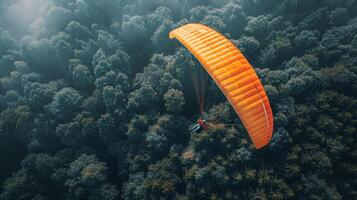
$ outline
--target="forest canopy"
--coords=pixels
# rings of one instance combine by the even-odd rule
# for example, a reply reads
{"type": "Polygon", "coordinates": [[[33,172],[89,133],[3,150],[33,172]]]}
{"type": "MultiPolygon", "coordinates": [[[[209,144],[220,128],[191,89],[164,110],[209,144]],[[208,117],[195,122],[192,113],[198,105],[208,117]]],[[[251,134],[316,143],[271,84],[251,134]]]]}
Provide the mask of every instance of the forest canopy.
{"type": "Polygon", "coordinates": [[[271,199],[278,200],[289,199],[320,200],[357,199],[357,193],[357,0],[115,0],[0,0],[0,200],[67,200],[201,199],[271,199]],[[193,135],[187,129],[200,115],[190,74],[193,69],[201,69],[200,63],[181,45],[168,37],[169,31],[190,22],[198,22],[211,27],[228,37],[243,53],[256,70],[268,95],[274,115],[274,133],[270,145],[261,150],[256,150],[238,117],[218,87],[209,79],[204,110],[211,119],[218,119],[212,128],[193,135]]]}

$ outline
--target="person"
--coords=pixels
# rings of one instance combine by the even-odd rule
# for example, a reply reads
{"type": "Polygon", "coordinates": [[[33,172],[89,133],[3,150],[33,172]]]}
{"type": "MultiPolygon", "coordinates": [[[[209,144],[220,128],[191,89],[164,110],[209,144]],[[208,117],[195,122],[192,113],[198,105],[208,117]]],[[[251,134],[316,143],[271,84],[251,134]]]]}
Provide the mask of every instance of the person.
{"type": "Polygon", "coordinates": [[[204,130],[207,130],[208,128],[207,123],[206,125],[206,120],[200,118],[196,121],[198,122],[189,128],[190,132],[195,133],[199,133],[204,130]]]}

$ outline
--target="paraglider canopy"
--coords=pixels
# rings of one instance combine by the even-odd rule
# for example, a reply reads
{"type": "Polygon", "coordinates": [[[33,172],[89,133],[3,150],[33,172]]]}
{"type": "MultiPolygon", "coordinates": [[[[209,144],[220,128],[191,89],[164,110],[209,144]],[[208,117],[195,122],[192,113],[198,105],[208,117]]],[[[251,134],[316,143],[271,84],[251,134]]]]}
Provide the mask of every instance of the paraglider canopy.
{"type": "Polygon", "coordinates": [[[176,38],[195,56],[225,95],[244,125],[255,147],[259,149],[267,145],[272,137],[273,127],[273,116],[269,101],[263,86],[254,69],[236,46],[232,42],[222,35],[214,30],[204,25],[196,23],[191,23],[180,27],[170,32],[169,36],[171,39],[176,38]]]}

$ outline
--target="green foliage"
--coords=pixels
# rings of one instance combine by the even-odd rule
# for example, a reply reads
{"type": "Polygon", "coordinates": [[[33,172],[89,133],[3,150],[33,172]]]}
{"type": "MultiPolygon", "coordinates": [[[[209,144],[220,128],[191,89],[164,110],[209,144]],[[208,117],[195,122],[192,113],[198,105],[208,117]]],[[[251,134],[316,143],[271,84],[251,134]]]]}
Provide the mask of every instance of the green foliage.
{"type": "Polygon", "coordinates": [[[69,194],[67,194],[69,198],[87,199],[103,199],[100,197],[111,199],[115,198],[118,193],[115,189],[107,185],[102,185],[105,184],[107,167],[106,167],[105,163],[98,161],[94,155],[90,155],[82,154],[76,160],[71,163],[67,172],[68,178],[64,184],[68,188],[69,194]],[[99,194],[96,194],[96,188],[100,188],[99,197],[94,197],[99,194]]]}
{"type": "Polygon", "coordinates": [[[169,112],[178,113],[182,110],[182,106],[183,107],[185,103],[184,100],[184,96],[182,92],[178,90],[173,89],[169,89],[167,93],[164,94],[165,106],[166,108],[169,112]]]}
{"type": "Polygon", "coordinates": [[[18,200],[32,199],[36,194],[36,190],[35,192],[37,182],[32,179],[34,178],[30,176],[26,173],[25,169],[17,172],[14,176],[6,180],[5,184],[4,191],[0,196],[1,199],[7,200],[11,200],[20,199],[18,200]]]}
{"type": "Polygon", "coordinates": [[[357,4],[355,0],[208,0],[144,0],[33,0],[20,1],[0,0],[0,200],[36,200],[197,199],[312,199],[356,199],[357,155],[356,141],[357,113],[357,4]],[[198,119],[198,110],[191,78],[192,70],[200,70],[200,63],[181,45],[169,39],[168,34],[171,30],[189,22],[199,22],[212,27],[232,40],[255,68],[268,95],[274,116],[274,132],[269,146],[256,151],[243,125],[222,92],[210,78],[205,102],[208,130],[192,134],[186,128],[198,119]]]}
{"type": "Polygon", "coordinates": [[[60,121],[67,121],[71,119],[76,113],[76,112],[80,110],[80,106],[83,98],[77,91],[72,88],[67,87],[57,92],[53,98],[53,100],[51,103],[48,108],[51,114],[60,121]]]}

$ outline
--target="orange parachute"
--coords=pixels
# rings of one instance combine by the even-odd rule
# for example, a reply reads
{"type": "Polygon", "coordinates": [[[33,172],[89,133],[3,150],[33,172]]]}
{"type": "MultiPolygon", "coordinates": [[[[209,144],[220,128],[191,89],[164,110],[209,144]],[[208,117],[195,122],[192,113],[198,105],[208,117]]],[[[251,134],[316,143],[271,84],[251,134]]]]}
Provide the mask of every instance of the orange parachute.
{"type": "Polygon", "coordinates": [[[216,83],[227,98],[244,125],[255,147],[259,149],[267,145],[272,137],[273,125],[273,116],[270,104],[264,88],[255,71],[251,65],[237,47],[231,41],[221,34],[210,28],[204,25],[195,23],[191,23],[180,27],[170,32],[169,36],[171,39],[175,38],[183,44],[199,61],[208,73],[216,83]]]}

